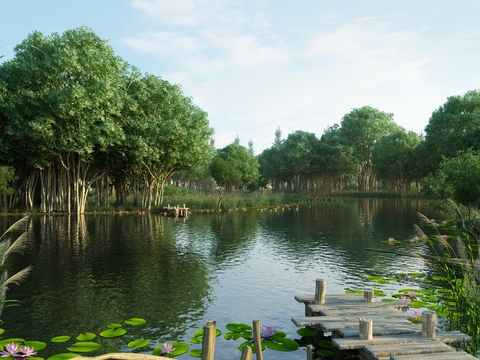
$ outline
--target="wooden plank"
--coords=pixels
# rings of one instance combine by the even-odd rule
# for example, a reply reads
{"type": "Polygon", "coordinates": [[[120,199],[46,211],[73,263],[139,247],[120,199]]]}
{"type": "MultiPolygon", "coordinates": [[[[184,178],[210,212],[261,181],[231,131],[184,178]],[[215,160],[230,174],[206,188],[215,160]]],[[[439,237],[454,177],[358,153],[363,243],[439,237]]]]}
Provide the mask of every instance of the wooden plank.
{"type": "MultiPolygon", "coordinates": [[[[408,334],[421,333],[422,331],[421,326],[417,325],[416,326],[412,324],[414,326],[407,326],[403,325],[399,326],[377,327],[374,326],[373,331],[373,336],[397,335],[398,334],[408,334]]],[[[338,329],[337,331],[340,337],[345,338],[359,337],[359,328],[345,328],[343,329],[338,329]]]]}
{"type": "MultiPolygon", "coordinates": [[[[310,316],[299,318],[295,318],[291,320],[296,324],[299,323],[307,323],[312,325],[316,325],[325,322],[349,322],[358,321],[361,316],[351,314],[350,315],[342,316],[339,315],[335,316],[310,316]]],[[[407,319],[411,318],[411,315],[398,311],[396,312],[387,314],[383,313],[370,314],[366,317],[373,319],[371,320],[386,319],[407,319]]],[[[309,326],[307,325],[296,325],[299,326],[309,326]]]]}
{"type": "MultiPolygon", "coordinates": [[[[358,300],[356,299],[363,301],[365,295],[361,294],[338,294],[336,295],[327,295],[325,296],[325,300],[326,302],[342,300],[358,300]]],[[[315,295],[298,295],[294,297],[297,302],[307,303],[311,303],[314,301],[315,295]]]]}
{"type": "MultiPolygon", "coordinates": [[[[362,309],[361,314],[358,309],[353,309],[331,310],[328,309],[320,311],[320,315],[324,316],[349,315],[358,315],[358,317],[367,317],[371,314],[385,314],[385,316],[389,316],[390,314],[403,313],[396,308],[386,308],[377,307],[373,308],[362,309]]],[[[414,319],[414,316],[408,313],[403,312],[404,316],[407,316],[414,319]]]]}
{"type": "Polygon", "coordinates": [[[350,300],[348,301],[337,302],[331,303],[329,302],[325,304],[319,305],[312,304],[307,306],[311,313],[318,314],[325,310],[331,310],[354,309],[360,309],[383,308],[399,308],[408,307],[410,304],[403,302],[399,301],[393,302],[376,302],[370,303],[362,301],[354,301],[350,300]]]}
{"type": "Polygon", "coordinates": [[[369,360],[376,360],[377,358],[402,355],[427,354],[434,353],[453,352],[453,348],[443,343],[435,341],[426,341],[427,342],[401,344],[381,345],[368,346],[363,348],[361,352],[364,357],[369,360]]]}
{"type": "Polygon", "coordinates": [[[363,340],[358,337],[354,338],[342,338],[332,339],[332,345],[342,350],[351,350],[360,349],[364,347],[381,345],[414,343],[432,341],[444,343],[457,342],[471,341],[471,337],[459,331],[454,331],[450,332],[437,332],[435,338],[431,338],[423,337],[422,334],[410,334],[390,335],[375,337],[370,340],[363,340]]]}
{"type": "Polygon", "coordinates": [[[438,353],[431,354],[409,355],[391,356],[389,360],[419,360],[423,359],[434,360],[477,360],[477,358],[463,351],[452,351],[454,352],[438,353]]]}
{"type": "MultiPolygon", "coordinates": [[[[320,326],[323,331],[331,332],[335,331],[339,329],[350,328],[359,328],[359,323],[358,319],[351,321],[323,321],[317,320],[312,321],[307,319],[313,319],[318,317],[308,317],[300,319],[291,319],[295,324],[300,327],[307,326],[320,326]]],[[[376,319],[373,324],[373,328],[380,326],[380,327],[397,326],[411,326],[412,324],[409,320],[402,318],[394,318],[392,319],[376,319]]]]}

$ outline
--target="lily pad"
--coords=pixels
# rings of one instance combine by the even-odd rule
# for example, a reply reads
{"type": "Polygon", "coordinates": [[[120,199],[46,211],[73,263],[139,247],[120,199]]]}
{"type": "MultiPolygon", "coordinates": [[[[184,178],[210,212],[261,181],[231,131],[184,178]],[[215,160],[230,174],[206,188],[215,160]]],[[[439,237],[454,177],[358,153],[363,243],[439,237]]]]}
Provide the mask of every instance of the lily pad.
{"type": "Polygon", "coordinates": [[[112,323],[114,324],[109,324],[108,323],[107,328],[113,329],[117,328],[121,328],[122,326],[123,325],[116,323],[112,323]]]}
{"type": "Polygon", "coordinates": [[[311,328],[301,328],[297,330],[297,334],[301,336],[312,336],[317,334],[318,332],[318,330],[311,328]]]}
{"type": "Polygon", "coordinates": [[[33,347],[35,351],[39,351],[44,349],[48,346],[47,345],[45,342],[37,341],[25,341],[24,344],[26,346],[33,347]]]}
{"type": "Polygon", "coordinates": [[[334,348],[331,340],[321,340],[317,342],[317,346],[318,345],[323,348],[330,349],[334,348]]]}
{"type": "MultiPolygon", "coordinates": [[[[203,337],[199,336],[197,337],[193,337],[189,339],[190,342],[196,344],[201,344],[203,341],[203,337]]],[[[225,336],[227,335],[226,333],[225,336]]]]}
{"type": "Polygon", "coordinates": [[[80,334],[75,338],[79,341],[89,341],[95,338],[97,336],[93,333],[87,332],[88,333],[80,334]]]}
{"type": "Polygon", "coordinates": [[[426,274],[416,272],[412,272],[407,274],[410,276],[415,277],[424,277],[425,275],[426,274]]]}
{"type": "Polygon", "coordinates": [[[58,336],[53,338],[49,341],[56,343],[66,342],[72,338],[69,336],[58,336]]]}
{"type": "Polygon", "coordinates": [[[149,341],[144,339],[138,339],[140,340],[135,340],[128,343],[127,346],[130,348],[135,347],[135,349],[139,349],[148,345],[149,343],[149,341]]]}
{"type": "Polygon", "coordinates": [[[356,290],[346,290],[345,293],[348,294],[363,294],[364,291],[359,289],[354,289],[356,290]]]}
{"type": "MultiPolygon", "coordinates": [[[[171,342],[172,346],[174,350],[168,354],[166,354],[162,353],[161,349],[163,349],[165,344],[156,347],[153,352],[154,355],[168,357],[176,357],[184,354],[188,352],[189,348],[188,344],[181,342],[171,342]]],[[[190,355],[191,353],[196,350],[191,350],[190,355]]],[[[201,358],[201,349],[199,349],[200,353],[201,358]]],[[[195,356],[193,355],[191,356],[198,357],[200,357],[199,356],[195,356]]]]}
{"type": "Polygon", "coordinates": [[[94,342],[78,342],[74,344],[67,348],[68,351],[75,352],[91,352],[99,349],[102,346],[98,343],[94,342]]]}
{"type": "Polygon", "coordinates": [[[49,360],[66,360],[74,358],[79,356],[78,354],[70,353],[60,353],[62,354],[57,354],[52,356],[46,359],[49,360]]]}
{"type": "MultiPolygon", "coordinates": [[[[203,336],[204,330],[202,329],[198,329],[200,330],[195,331],[194,336],[197,337],[203,336]]],[[[220,334],[221,336],[221,331],[218,329],[216,329],[216,336],[217,338],[220,334]]]]}
{"type": "Polygon", "coordinates": [[[105,338],[113,338],[125,335],[127,331],[126,330],[126,329],[119,327],[121,328],[109,328],[109,329],[102,332],[99,335],[105,338]]]}
{"type": "MultiPolygon", "coordinates": [[[[245,336],[245,333],[229,332],[224,334],[224,338],[227,340],[232,340],[230,339],[236,340],[240,338],[245,336]]],[[[203,338],[199,338],[201,343],[201,339],[203,338]]],[[[191,338],[190,341],[192,340],[191,338]]]]}
{"type": "Polygon", "coordinates": [[[274,335],[271,340],[264,340],[264,343],[268,348],[279,351],[294,351],[298,349],[299,348],[299,344],[294,340],[288,339],[289,338],[274,335]]]}
{"type": "Polygon", "coordinates": [[[238,323],[230,323],[226,325],[226,329],[233,332],[243,332],[246,330],[252,330],[252,327],[246,324],[238,323]]]}
{"type": "Polygon", "coordinates": [[[202,354],[202,350],[200,349],[194,349],[189,352],[190,356],[198,358],[201,358],[202,354]]]}
{"type": "Polygon", "coordinates": [[[142,318],[132,318],[130,319],[125,321],[126,324],[135,326],[142,325],[146,323],[146,320],[142,318]]]}
{"type": "Polygon", "coordinates": [[[8,339],[0,340],[0,348],[6,346],[8,344],[12,343],[12,342],[16,343],[21,344],[25,342],[25,339],[19,338],[12,338],[8,339]]]}
{"type": "Polygon", "coordinates": [[[330,350],[322,349],[318,349],[316,352],[316,354],[322,356],[327,357],[331,357],[333,354],[334,353],[330,350]]]}

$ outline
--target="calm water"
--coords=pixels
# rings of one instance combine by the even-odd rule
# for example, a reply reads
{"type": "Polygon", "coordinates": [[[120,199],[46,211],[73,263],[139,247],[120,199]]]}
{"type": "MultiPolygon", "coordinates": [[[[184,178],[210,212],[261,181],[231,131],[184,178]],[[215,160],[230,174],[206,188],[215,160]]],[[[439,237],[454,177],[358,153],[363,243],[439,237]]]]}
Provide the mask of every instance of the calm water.
{"type": "MultiPolygon", "coordinates": [[[[188,341],[196,329],[202,328],[208,319],[216,320],[218,329],[225,333],[225,325],[232,322],[249,323],[258,318],[263,326],[270,325],[285,331],[290,338],[299,338],[291,318],[303,316],[304,307],[293,299],[296,294],[314,294],[315,278],[327,279],[327,294],[342,293],[347,289],[379,288],[365,280],[366,275],[388,275],[403,271],[429,271],[421,260],[368,250],[364,248],[388,249],[389,245],[379,242],[388,238],[407,239],[413,236],[418,211],[433,217],[426,203],[402,199],[351,199],[347,206],[331,210],[308,209],[247,213],[195,214],[186,219],[176,220],[148,214],[93,215],[78,219],[69,216],[31,217],[32,240],[28,253],[13,257],[10,265],[18,270],[27,265],[34,265],[34,270],[20,287],[12,286],[7,297],[21,300],[21,307],[6,308],[2,317],[5,333],[2,338],[18,337],[48,342],[48,347],[39,354],[45,358],[55,353],[67,352],[65,344],[50,344],[49,339],[59,335],[76,335],[87,332],[100,333],[111,323],[119,323],[132,317],[146,318],[148,325],[130,330],[126,337],[105,341],[100,338],[103,348],[89,356],[109,352],[130,351],[125,345],[133,339],[144,338],[151,341],[151,347],[142,349],[146,354],[165,341],[188,341]]],[[[221,338],[217,339],[216,358],[227,360],[240,359],[240,353],[236,348],[241,342],[221,338]]],[[[305,350],[301,349],[292,353],[283,353],[267,350],[264,357],[279,359],[306,359],[305,350]]],[[[423,244],[413,248],[406,244],[403,250],[420,252],[429,251],[423,244]]],[[[15,218],[1,218],[2,230],[14,222],[15,218]]],[[[392,284],[380,287],[388,293],[392,284]]],[[[187,353],[179,359],[192,359],[187,353]]],[[[201,345],[190,345],[191,350],[201,345]]]]}

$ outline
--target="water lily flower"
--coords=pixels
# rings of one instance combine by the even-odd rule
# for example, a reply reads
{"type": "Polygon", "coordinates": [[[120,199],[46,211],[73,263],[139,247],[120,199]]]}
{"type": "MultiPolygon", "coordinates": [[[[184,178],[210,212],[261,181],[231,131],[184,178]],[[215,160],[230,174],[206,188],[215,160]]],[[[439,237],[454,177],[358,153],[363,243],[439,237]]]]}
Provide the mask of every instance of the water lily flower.
{"type": "Polygon", "coordinates": [[[414,290],[410,290],[409,292],[408,290],[408,296],[411,298],[416,298],[416,295],[414,290]]]}
{"type": "Polygon", "coordinates": [[[164,354],[170,354],[175,350],[176,350],[171,343],[168,342],[164,344],[163,348],[161,348],[161,352],[164,354]]]}
{"type": "Polygon", "coordinates": [[[34,351],[34,347],[25,346],[19,351],[23,353],[23,356],[20,357],[22,357],[29,358],[27,357],[33,356],[37,354],[38,353],[34,351]]]}
{"type": "Polygon", "coordinates": [[[413,310],[412,315],[417,319],[422,316],[421,313],[417,312],[419,311],[414,311],[413,310]]]}
{"type": "Polygon", "coordinates": [[[406,298],[408,297],[402,295],[399,300],[399,301],[408,303],[412,300],[409,298],[406,298]]]}
{"type": "Polygon", "coordinates": [[[393,239],[395,238],[390,237],[388,240],[389,245],[393,245],[395,240],[393,239]]]}
{"type": "Polygon", "coordinates": [[[267,326],[263,328],[262,328],[260,332],[263,339],[268,339],[272,337],[272,336],[276,334],[276,330],[271,326],[267,326]]]}
{"type": "Polygon", "coordinates": [[[10,356],[17,357],[21,354],[18,353],[18,344],[13,342],[11,343],[6,345],[4,350],[0,352],[1,356],[2,357],[6,357],[10,356]]]}

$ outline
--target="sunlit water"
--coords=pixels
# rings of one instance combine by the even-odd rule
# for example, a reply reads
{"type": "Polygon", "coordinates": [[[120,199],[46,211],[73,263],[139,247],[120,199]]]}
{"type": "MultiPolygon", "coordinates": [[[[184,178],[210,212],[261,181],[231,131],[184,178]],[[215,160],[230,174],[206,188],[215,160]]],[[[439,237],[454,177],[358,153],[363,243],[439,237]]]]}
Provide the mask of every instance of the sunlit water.
{"type": "MultiPolygon", "coordinates": [[[[35,268],[21,287],[12,286],[7,297],[21,300],[21,307],[7,308],[2,316],[4,332],[3,338],[17,337],[48,342],[48,347],[39,354],[46,358],[54,353],[68,352],[65,344],[51,344],[48,340],[57,335],[75,336],[87,332],[100,333],[111,323],[120,323],[132,317],[146,318],[147,325],[129,329],[127,336],[115,339],[98,339],[104,347],[90,356],[109,352],[132,351],[126,345],[130,340],[142,338],[150,340],[150,345],[138,352],[150,353],[154,347],[167,341],[188,341],[196,330],[202,328],[207,320],[215,320],[223,334],[227,323],[251,323],[256,320],[286,332],[288,338],[299,338],[291,318],[304,316],[304,306],[294,301],[294,296],[314,294],[315,278],[327,279],[327,294],[344,293],[346,289],[380,288],[388,293],[408,284],[379,285],[365,281],[367,275],[391,275],[404,271],[429,271],[426,265],[418,259],[369,250],[365,248],[388,249],[388,245],[380,241],[392,237],[405,241],[415,235],[414,224],[418,223],[417,211],[428,214],[429,210],[425,203],[402,199],[354,199],[346,201],[349,205],[323,210],[308,208],[255,212],[235,212],[216,214],[194,214],[185,219],[176,220],[153,214],[89,215],[78,219],[66,216],[32,217],[30,250],[24,256],[16,255],[10,265],[16,269],[32,264],[35,268]]],[[[239,340],[226,340],[219,336],[216,345],[216,359],[240,359],[239,340]]],[[[266,350],[265,357],[279,359],[306,359],[305,348],[286,353],[266,350]]],[[[401,251],[422,253],[428,251],[427,245],[420,244],[414,247],[404,244],[401,251]]],[[[3,228],[7,228],[16,219],[2,218],[3,228]]],[[[180,359],[191,359],[186,353],[180,359]]],[[[201,346],[190,344],[191,350],[201,346]]]]}

